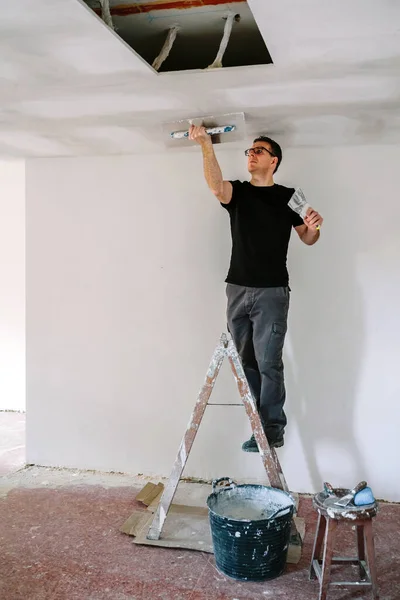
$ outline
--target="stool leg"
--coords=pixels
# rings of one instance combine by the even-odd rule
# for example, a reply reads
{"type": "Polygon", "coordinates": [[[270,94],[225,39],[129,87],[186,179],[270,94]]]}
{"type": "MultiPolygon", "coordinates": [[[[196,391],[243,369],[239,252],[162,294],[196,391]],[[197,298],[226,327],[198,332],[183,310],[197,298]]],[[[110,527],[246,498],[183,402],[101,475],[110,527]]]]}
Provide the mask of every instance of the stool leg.
{"type": "Polygon", "coordinates": [[[357,525],[356,529],[357,533],[357,539],[358,559],[360,562],[359,568],[360,574],[360,578],[362,581],[366,579],[366,571],[360,561],[365,561],[365,550],[364,529],[364,525],[357,525]]]}
{"type": "Polygon", "coordinates": [[[366,546],[366,551],[368,559],[368,565],[371,577],[373,600],[379,600],[378,588],[377,583],[377,575],[375,561],[375,556],[374,539],[372,527],[372,520],[370,520],[365,522],[364,529],[365,538],[366,546]]]}
{"type": "Polygon", "coordinates": [[[319,513],[318,518],[317,528],[315,537],[310,569],[309,579],[316,579],[317,577],[313,567],[313,559],[318,560],[320,557],[326,529],[326,520],[324,516],[319,513]]]}
{"type": "Polygon", "coordinates": [[[325,536],[324,545],[324,550],[322,568],[322,577],[320,591],[319,600],[326,600],[329,585],[330,581],[330,571],[331,567],[334,548],[335,538],[336,531],[338,523],[335,519],[327,518],[327,531],[325,536]]]}

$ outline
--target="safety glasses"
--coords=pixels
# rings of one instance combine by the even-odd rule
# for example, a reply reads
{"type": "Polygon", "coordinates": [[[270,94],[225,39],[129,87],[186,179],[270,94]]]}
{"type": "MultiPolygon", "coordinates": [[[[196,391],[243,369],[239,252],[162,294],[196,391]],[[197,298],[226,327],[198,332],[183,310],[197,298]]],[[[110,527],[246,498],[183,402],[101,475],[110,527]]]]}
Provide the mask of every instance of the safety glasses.
{"type": "Polygon", "coordinates": [[[252,154],[260,155],[266,152],[272,156],[273,157],[277,157],[273,153],[264,147],[258,146],[259,147],[250,148],[246,150],[245,151],[245,155],[248,156],[252,154]]]}

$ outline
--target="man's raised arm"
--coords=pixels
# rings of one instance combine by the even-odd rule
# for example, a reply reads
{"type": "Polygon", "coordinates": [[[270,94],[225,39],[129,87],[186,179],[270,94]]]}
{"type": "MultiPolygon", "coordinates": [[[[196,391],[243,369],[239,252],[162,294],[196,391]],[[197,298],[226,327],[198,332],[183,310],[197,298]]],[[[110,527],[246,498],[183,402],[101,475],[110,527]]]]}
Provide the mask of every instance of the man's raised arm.
{"type": "Polygon", "coordinates": [[[204,175],[209,188],[221,203],[227,204],[231,201],[233,188],[231,182],[223,180],[223,176],[215,154],[211,138],[206,132],[205,127],[198,127],[191,125],[189,132],[189,139],[193,140],[200,144],[202,151],[203,157],[204,175]]]}

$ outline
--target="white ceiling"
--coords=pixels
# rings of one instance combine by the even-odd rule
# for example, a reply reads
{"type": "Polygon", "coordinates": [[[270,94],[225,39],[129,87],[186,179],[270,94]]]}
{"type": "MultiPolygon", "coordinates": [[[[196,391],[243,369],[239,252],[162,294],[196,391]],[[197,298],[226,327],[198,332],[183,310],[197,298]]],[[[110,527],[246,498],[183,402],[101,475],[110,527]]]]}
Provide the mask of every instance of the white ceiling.
{"type": "Polygon", "coordinates": [[[192,71],[157,74],[85,5],[78,0],[0,0],[0,156],[58,156],[136,153],[162,151],[165,138],[162,127],[163,122],[193,116],[245,111],[249,136],[261,132],[276,136],[285,145],[309,145],[383,143],[400,143],[400,1],[393,0],[248,0],[275,64],[208,71],[192,71]]]}

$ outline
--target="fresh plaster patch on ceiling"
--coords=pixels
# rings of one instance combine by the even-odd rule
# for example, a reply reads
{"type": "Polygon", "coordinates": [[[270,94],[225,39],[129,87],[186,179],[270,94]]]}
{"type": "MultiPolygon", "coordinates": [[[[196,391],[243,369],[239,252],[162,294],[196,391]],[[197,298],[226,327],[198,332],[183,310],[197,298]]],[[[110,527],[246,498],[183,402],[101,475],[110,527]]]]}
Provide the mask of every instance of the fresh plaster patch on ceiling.
{"type": "Polygon", "coordinates": [[[135,151],[135,148],[140,148],[145,152],[156,152],[160,150],[159,146],[156,142],[149,140],[145,133],[138,130],[114,126],[105,126],[101,127],[82,127],[73,132],[73,136],[82,140],[92,142],[94,147],[98,148],[100,143],[104,146],[104,150],[113,153],[131,153],[135,151]]]}
{"type": "Polygon", "coordinates": [[[367,77],[362,75],[349,78],[333,78],[328,81],[324,80],[311,80],[306,82],[293,93],[293,84],[287,82],[282,84],[276,83],[253,86],[246,89],[234,88],[224,90],[226,101],[231,104],[238,103],[242,106],[255,108],[264,106],[268,97],[268,104],[284,106],[331,103],[337,99],[343,102],[352,103],[363,102],[368,97],[370,102],[384,101],[387,97],[397,93],[400,101],[400,88],[392,78],[384,77],[367,77]]]}
{"type": "Polygon", "coordinates": [[[88,95],[82,94],[77,98],[72,97],[66,98],[55,98],[47,100],[40,100],[29,102],[23,102],[18,105],[17,109],[22,112],[34,116],[50,119],[92,117],[113,114],[130,113],[142,110],[147,111],[151,111],[175,109],[184,109],[184,103],[177,98],[171,95],[163,95],[156,96],[144,93],[119,94],[115,93],[104,93],[101,95],[88,95]]]}
{"type": "Polygon", "coordinates": [[[340,145],[340,141],[344,138],[355,134],[359,122],[355,119],[339,115],[323,115],[307,118],[297,118],[294,129],[291,134],[291,138],[297,146],[307,145],[305,143],[306,139],[308,144],[314,145],[317,141],[322,127],[326,133],[326,145],[340,145]]]}
{"type": "Polygon", "coordinates": [[[290,141],[296,146],[312,145],[339,146],[344,138],[363,139],[365,143],[373,144],[378,143],[384,137],[389,144],[391,134],[397,130],[397,141],[398,139],[400,122],[392,122],[377,114],[374,116],[355,112],[353,118],[341,115],[323,115],[297,119],[295,128],[292,132],[290,141]],[[320,134],[321,128],[326,134],[325,143],[321,145],[320,138],[320,134]]]}
{"type": "Polygon", "coordinates": [[[13,82],[17,82],[23,75],[23,69],[16,67],[15,62],[7,61],[7,57],[2,57],[0,63],[0,82],[2,81],[13,82]]]}
{"type": "Polygon", "coordinates": [[[11,132],[0,132],[0,144],[3,143],[8,146],[16,149],[17,151],[34,156],[45,156],[64,155],[69,154],[68,147],[62,144],[57,141],[51,140],[43,136],[31,134],[24,131],[15,131],[11,132]]]}

